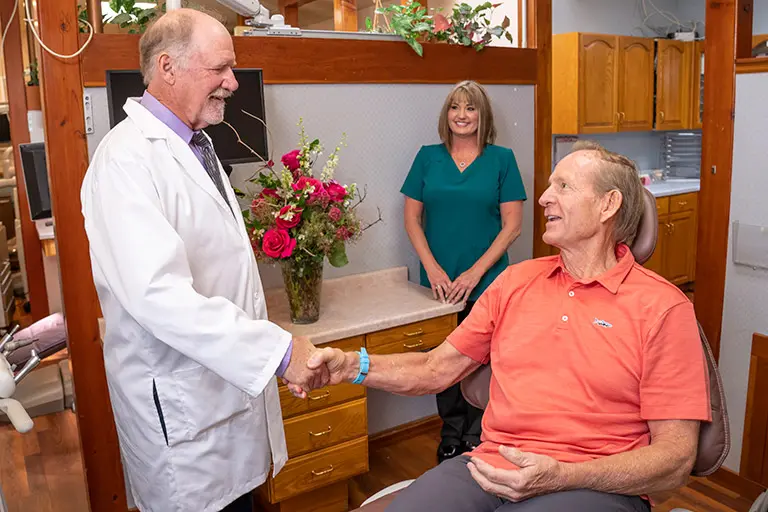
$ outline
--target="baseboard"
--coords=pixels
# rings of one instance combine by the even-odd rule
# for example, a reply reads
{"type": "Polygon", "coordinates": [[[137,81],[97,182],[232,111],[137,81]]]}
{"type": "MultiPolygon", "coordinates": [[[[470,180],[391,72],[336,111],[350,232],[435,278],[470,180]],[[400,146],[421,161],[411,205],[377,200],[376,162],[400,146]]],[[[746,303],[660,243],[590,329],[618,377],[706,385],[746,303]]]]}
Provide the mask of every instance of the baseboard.
{"type": "Polygon", "coordinates": [[[722,467],[713,474],[707,477],[711,481],[736,493],[743,497],[753,501],[763,492],[766,491],[766,487],[758,483],[743,477],[736,473],[724,467],[722,467]]]}
{"type": "Polygon", "coordinates": [[[370,436],[369,437],[369,450],[387,445],[401,440],[405,437],[411,437],[436,430],[441,429],[442,421],[438,415],[434,415],[388,429],[370,436]]]}

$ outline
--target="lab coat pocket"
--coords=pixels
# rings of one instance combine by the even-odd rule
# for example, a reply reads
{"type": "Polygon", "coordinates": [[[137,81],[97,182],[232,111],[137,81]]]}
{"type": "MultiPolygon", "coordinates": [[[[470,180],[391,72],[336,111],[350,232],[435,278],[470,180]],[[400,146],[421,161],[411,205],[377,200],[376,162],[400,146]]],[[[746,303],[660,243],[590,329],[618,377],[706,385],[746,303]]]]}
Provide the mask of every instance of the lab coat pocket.
{"type": "Polygon", "coordinates": [[[194,440],[208,431],[236,416],[247,412],[250,406],[246,394],[205,367],[198,366],[190,369],[180,370],[172,373],[172,396],[167,397],[175,413],[168,411],[165,418],[168,432],[169,446],[194,440]]]}

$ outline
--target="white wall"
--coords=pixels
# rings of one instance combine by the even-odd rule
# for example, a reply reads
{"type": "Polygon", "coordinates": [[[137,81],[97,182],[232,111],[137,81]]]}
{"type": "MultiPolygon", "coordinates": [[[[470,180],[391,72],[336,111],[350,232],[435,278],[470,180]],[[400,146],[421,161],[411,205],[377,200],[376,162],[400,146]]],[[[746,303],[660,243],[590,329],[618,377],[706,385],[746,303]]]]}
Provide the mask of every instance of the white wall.
{"type": "MultiPolygon", "coordinates": [[[[436,127],[438,112],[451,85],[423,85],[366,84],[358,85],[265,85],[266,119],[272,135],[271,148],[272,158],[277,162],[282,154],[294,148],[298,139],[296,123],[302,116],[309,136],[319,137],[329,149],[334,146],[344,130],[348,137],[348,146],[342,150],[337,178],[343,182],[355,182],[368,188],[368,199],[361,207],[361,213],[366,219],[374,220],[377,206],[381,208],[384,221],[367,231],[362,240],[348,250],[350,263],[339,270],[326,265],[326,278],[407,265],[411,280],[418,281],[418,260],[403,228],[403,198],[399,190],[420,145],[438,142],[436,127]]],[[[533,234],[533,147],[534,90],[532,86],[510,86],[494,85],[488,87],[494,110],[498,133],[497,143],[511,148],[515,151],[529,198],[524,207],[523,231],[509,251],[511,262],[532,258],[533,234]]],[[[369,400],[369,429],[375,432],[436,413],[434,397],[409,398],[383,393],[371,393],[369,400]]],[[[89,152],[93,152],[108,129],[108,117],[105,88],[87,89],[92,96],[95,133],[88,136],[89,152]]],[[[260,270],[265,287],[283,287],[278,268],[262,266],[260,270]]],[[[236,165],[231,177],[233,185],[243,188],[243,179],[251,175],[254,169],[253,164],[236,165]]],[[[247,129],[242,127],[241,135],[247,143],[247,129]]]]}
{"type": "MultiPolygon", "coordinates": [[[[650,36],[651,32],[643,28],[643,21],[644,17],[641,0],[553,0],[553,34],[571,32],[590,32],[623,35],[650,36]]],[[[701,4],[703,13],[704,0],[653,0],[653,4],[662,10],[670,12],[682,22],[688,21],[689,11],[688,4],[701,4]]],[[[661,17],[655,16],[647,21],[654,26],[666,26],[671,22],[661,17]]],[[[652,12],[650,5],[646,2],[648,13],[652,12]]]]}
{"type": "Polygon", "coordinates": [[[753,15],[753,34],[768,34],[768,0],[754,0],[753,15]]]}
{"type": "MultiPolygon", "coordinates": [[[[662,168],[660,148],[662,135],[652,132],[626,132],[618,134],[594,134],[577,136],[581,140],[592,140],[598,142],[607,149],[616,152],[634,160],[641,171],[657,169],[662,168]]],[[[565,139],[555,137],[553,164],[568,154],[573,143],[571,137],[565,139]]]]}
{"type": "MultiPolygon", "coordinates": [[[[768,334],[768,316],[765,311],[768,300],[768,270],[756,270],[733,263],[732,226],[729,241],[721,341],[720,346],[720,366],[732,430],[732,449],[724,464],[730,469],[738,472],[740,466],[752,337],[754,332],[768,334]]],[[[761,226],[768,226],[768,208],[765,201],[765,192],[768,187],[768,176],[763,165],[768,159],[768,146],[763,142],[768,135],[768,125],[764,122],[768,117],[768,105],[764,100],[764,92],[768,86],[768,74],[744,74],[736,76],[736,101],[730,221],[761,226]]]]}

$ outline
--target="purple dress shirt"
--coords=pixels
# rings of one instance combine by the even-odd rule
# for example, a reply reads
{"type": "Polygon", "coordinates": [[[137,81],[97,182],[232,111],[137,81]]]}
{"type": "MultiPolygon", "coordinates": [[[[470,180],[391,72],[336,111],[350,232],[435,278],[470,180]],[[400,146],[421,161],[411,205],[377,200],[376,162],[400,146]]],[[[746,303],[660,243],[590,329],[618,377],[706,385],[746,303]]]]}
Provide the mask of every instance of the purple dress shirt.
{"type": "MultiPolygon", "coordinates": [[[[183,140],[190,148],[202,165],[204,166],[202,155],[196,145],[191,143],[195,131],[193,130],[180,119],[169,109],[154,97],[146,90],[141,99],[141,104],[152,114],[167,126],[183,140]]],[[[276,375],[282,377],[290,362],[292,351],[292,342],[291,342],[281,363],[276,371],[276,375]]]]}

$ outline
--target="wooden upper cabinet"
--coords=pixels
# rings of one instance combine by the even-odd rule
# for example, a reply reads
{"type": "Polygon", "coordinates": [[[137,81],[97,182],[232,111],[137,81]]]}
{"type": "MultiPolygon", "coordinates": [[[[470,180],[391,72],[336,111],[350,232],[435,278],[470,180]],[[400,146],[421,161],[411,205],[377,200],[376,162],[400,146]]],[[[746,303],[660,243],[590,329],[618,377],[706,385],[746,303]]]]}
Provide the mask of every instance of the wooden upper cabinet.
{"type": "Polygon", "coordinates": [[[586,34],[581,34],[579,50],[580,71],[579,82],[579,123],[580,133],[600,133],[616,131],[618,123],[617,102],[617,90],[616,86],[618,62],[618,38],[614,36],[586,34]]]}
{"type": "Polygon", "coordinates": [[[657,54],[656,75],[656,119],[655,128],[661,130],[676,130],[688,128],[690,124],[691,86],[690,87],[692,45],[682,41],[659,39],[656,43],[657,54]]]}
{"type": "Polygon", "coordinates": [[[691,129],[703,129],[703,118],[704,108],[703,104],[704,94],[704,83],[705,57],[704,53],[705,43],[702,39],[695,42],[693,49],[693,70],[691,84],[691,129]]]}
{"type": "Polygon", "coordinates": [[[618,115],[619,131],[645,130],[649,131],[653,129],[654,71],[654,44],[652,39],[620,36],[619,41],[618,91],[618,115]]]}

